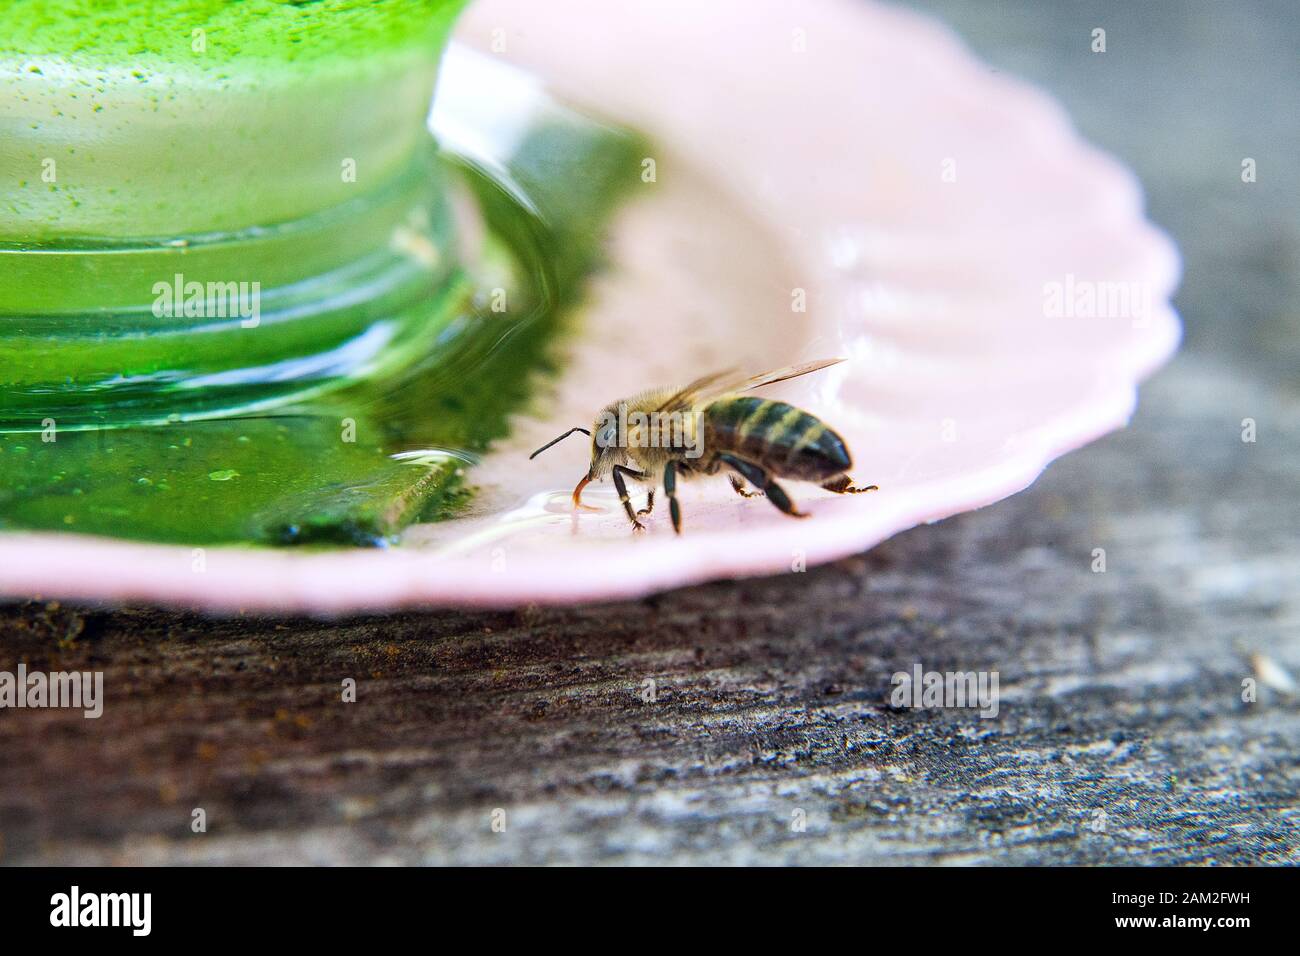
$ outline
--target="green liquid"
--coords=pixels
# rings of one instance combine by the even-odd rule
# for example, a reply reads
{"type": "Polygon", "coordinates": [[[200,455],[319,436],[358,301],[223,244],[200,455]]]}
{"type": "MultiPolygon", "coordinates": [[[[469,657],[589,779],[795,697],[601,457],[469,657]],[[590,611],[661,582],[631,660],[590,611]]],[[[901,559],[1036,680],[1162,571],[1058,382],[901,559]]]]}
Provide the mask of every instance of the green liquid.
{"type": "MultiPolygon", "coordinates": [[[[193,544],[314,542],[372,545],[395,541],[407,523],[446,515],[465,500],[465,469],[528,399],[528,387],[596,261],[603,226],[622,191],[637,182],[643,143],[549,103],[540,103],[522,136],[472,157],[433,153],[423,129],[424,105],[392,171],[340,187],[297,189],[295,175],[311,176],[313,147],[294,173],[246,146],[264,181],[204,153],[194,179],[161,177],[156,203],[142,201],[159,158],[125,150],[120,171],[93,182],[60,175],[59,193],[83,191],[94,209],[75,215],[47,197],[24,208],[16,179],[0,179],[11,237],[0,236],[0,527],[63,530],[193,544]],[[237,320],[152,315],[145,309],[152,286],[179,271],[190,279],[250,279],[262,281],[264,313],[258,328],[244,329],[237,320]],[[488,238],[465,262],[456,259],[445,187],[453,181],[468,191],[488,238]],[[118,213],[104,210],[102,195],[139,173],[141,185],[118,213]],[[507,291],[508,312],[491,312],[487,302],[498,287],[507,291]]],[[[218,79],[239,103],[262,103],[261,122],[293,105],[244,95],[237,84],[255,73],[287,90],[340,75],[382,77],[394,62],[436,62],[437,49],[364,16],[371,9],[447,8],[447,4],[308,4],[300,11],[247,2],[277,17],[313,10],[354,10],[355,30],[282,60],[284,31],[249,29],[249,55],[233,53],[179,73],[190,93],[206,97],[202,83],[218,79]],[[348,42],[375,45],[378,66],[352,64],[348,42]]],[[[63,54],[79,71],[134,42],[106,31],[91,49],[63,54]]],[[[345,102],[335,119],[355,150],[357,119],[345,102]]],[[[163,123],[162,151],[193,149],[184,136],[163,123]]],[[[172,53],[149,46],[137,58],[166,65],[172,53]]],[[[0,153],[6,163],[22,151],[5,138],[0,153]]],[[[196,3],[163,6],[226,11],[224,4],[196,3]]],[[[151,25],[136,41],[161,44],[151,25]]],[[[4,44],[40,53],[7,33],[4,44]]],[[[278,139],[261,151],[285,157],[278,139]]],[[[142,103],[128,95],[117,108],[134,109],[142,103]]],[[[385,130],[390,146],[408,132],[385,130]]],[[[490,99],[461,111],[491,109],[490,99]]]]}
{"type": "Polygon", "coordinates": [[[11,0],[6,6],[0,41],[0,240],[31,241],[72,236],[161,237],[231,231],[252,225],[296,220],[375,188],[405,168],[424,141],[423,128],[441,50],[463,0],[328,0],[299,4],[254,0],[59,0],[11,0]],[[355,180],[346,181],[341,173],[345,161],[355,167],[355,180]]]}
{"type": "Polygon", "coordinates": [[[64,429],[185,420],[246,412],[347,385],[353,379],[398,371],[450,320],[465,281],[454,256],[443,179],[425,123],[440,55],[461,0],[324,0],[302,4],[254,0],[70,0],[9,2],[0,50],[0,428],[21,429],[52,420],[64,429]]]}

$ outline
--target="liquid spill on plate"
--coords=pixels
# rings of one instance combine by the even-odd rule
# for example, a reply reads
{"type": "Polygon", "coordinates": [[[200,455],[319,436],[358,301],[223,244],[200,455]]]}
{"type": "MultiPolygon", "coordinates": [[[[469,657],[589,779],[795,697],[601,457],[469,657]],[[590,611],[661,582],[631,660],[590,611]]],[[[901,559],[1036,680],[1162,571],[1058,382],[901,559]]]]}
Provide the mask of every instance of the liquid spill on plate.
{"type": "MultiPolygon", "coordinates": [[[[625,597],[718,577],[785,572],[860,551],[903,529],[995,501],[1028,485],[1053,458],[1127,422],[1139,382],[1177,346],[1180,327],[1168,301],[1179,277],[1176,251],[1143,216],[1141,192],[1129,171],[1078,139],[1054,101],[977,63],[945,29],[910,13],[849,1],[616,5],[575,0],[536,5],[514,0],[475,3],[459,30],[460,39],[519,64],[580,105],[646,132],[655,143],[654,175],[620,217],[612,241],[613,268],[594,283],[578,334],[565,343],[565,371],[545,388],[536,409],[468,473],[478,497],[464,518],[413,528],[399,549],[321,553],[212,547],[197,569],[192,550],[66,535],[10,534],[0,537],[0,591],[10,595],[168,602],[221,610],[260,609],[328,613],[418,605],[518,606],[625,597]],[[751,371],[839,354],[849,362],[769,391],[815,412],[843,434],[855,457],[854,478],[882,486],[872,496],[836,497],[807,484],[787,487],[810,520],[793,522],[762,500],[739,499],[722,478],[684,485],[685,535],[676,538],[661,507],[635,538],[609,485],[592,485],[583,500],[600,511],[573,513],[568,494],[587,466],[587,445],[575,438],[530,463],[527,452],[621,396],[735,364],[751,371]]],[[[444,89],[460,81],[454,56],[444,69],[444,89]]]]}

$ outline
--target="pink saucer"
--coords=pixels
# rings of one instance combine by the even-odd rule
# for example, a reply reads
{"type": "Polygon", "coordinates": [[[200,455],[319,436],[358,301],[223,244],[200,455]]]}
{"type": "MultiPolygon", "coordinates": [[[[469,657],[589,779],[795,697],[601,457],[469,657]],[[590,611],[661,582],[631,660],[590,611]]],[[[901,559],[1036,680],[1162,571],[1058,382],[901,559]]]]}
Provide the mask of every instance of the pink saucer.
{"type": "MultiPolygon", "coordinates": [[[[562,373],[531,417],[467,476],[481,491],[466,518],[413,529],[403,546],[385,551],[306,552],[148,545],[71,535],[11,533],[0,536],[0,592],[10,596],[156,602],[221,610],[274,610],[329,614],[417,605],[514,607],[630,597],[707,579],[790,572],[867,549],[901,530],[996,501],[1027,486],[1056,457],[1126,423],[1135,406],[1137,382],[1172,355],[1181,330],[1168,300],[1178,280],[1179,260],[1169,240],[1144,218],[1140,188],[1128,170],[1080,140],[1054,100],[977,62],[947,30],[918,15],[854,0],[625,4],[572,0],[490,0],[473,5],[459,31],[460,40],[540,76],[565,98],[648,133],[656,145],[643,195],[631,203],[612,240],[614,268],[596,284],[562,373]],[[835,355],[849,362],[763,393],[805,406],[841,432],[854,456],[853,476],[882,490],[843,498],[795,482],[786,486],[810,520],[792,521],[761,499],[743,501],[721,478],[684,487],[685,535],[676,537],[661,506],[635,538],[609,485],[591,485],[584,500],[601,512],[573,514],[568,494],[586,467],[587,446],[576,437],[529,463],[527,452],[624,394],[739,363],[750,372],[835,355]]],[[[483,64],[461,53],[448,58],[443,84],[472,83],[483,64]]]]}

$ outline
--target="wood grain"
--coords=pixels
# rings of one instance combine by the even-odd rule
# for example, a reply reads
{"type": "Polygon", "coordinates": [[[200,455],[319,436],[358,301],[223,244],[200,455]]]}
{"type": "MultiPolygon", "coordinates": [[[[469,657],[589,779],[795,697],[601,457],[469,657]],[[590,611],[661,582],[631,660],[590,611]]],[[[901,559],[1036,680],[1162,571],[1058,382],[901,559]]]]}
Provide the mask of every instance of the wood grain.
{"type": "Polygon", "coordinates": [[[1204,414],[1240,385],[1184,360],[1151,388],[1136,426],[1056,465],[1031,491],[986,510],[907,533],[866,555],[807,573],[692,588],[640,602],[567,610],[485,614],[428,613],[332,622],[203,619],[142,609],[98,611],[33,604],[7,608],[0,619],[0,668],[104,669],[108,704],[98,721],[65,711],[9,711],[0,716],[0,824],[8,862],[591,862],[1246,862],[1296,860],[1298,702],[1262,687],[1256,704],[1240,700],[1253,652],[1296,670],[1300,522],[1294,504],[1300,408],[1268,427],[1269,439],[1247,447],[1226,418],[1214,443],[1204,414]],[[937,671],[997,670],[1002,712],[989,721],[968,710],[891,710],[890,675],[918,663],[937,671]],[[192,808],[206,810],[208,832],[190,832],[192,808]],[[341,702],[343,678],[359,682],[356,703],[341,702]],[[1091,571],[1094,547],[1106,548],[1107,571],[1091,571]],[[505,810],[505,832],[491,829],[495,809],[505,810]],[[655,681],[657,701],[643,701],[646,680],[655,681]],[[790,828],[802,809],[807,829],[790,828]]]}

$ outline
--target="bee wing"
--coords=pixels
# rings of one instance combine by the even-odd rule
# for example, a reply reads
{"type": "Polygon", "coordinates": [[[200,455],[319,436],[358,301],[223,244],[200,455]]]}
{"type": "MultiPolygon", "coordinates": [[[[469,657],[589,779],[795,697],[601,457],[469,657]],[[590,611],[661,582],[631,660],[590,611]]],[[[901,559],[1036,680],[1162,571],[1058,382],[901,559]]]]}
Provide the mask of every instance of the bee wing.
{"type": "Polygon", "coordinates": [[[708,399],[732,392],[746,391],[802,376],[845,361],[842,357],[785,367],[746,377],[734,369],[712,373],[695,380],[673,394],[659,407],[658,411],[680,411],[689,409],[708,399]]]}
{"type": "Polygon", "coordinates": [[[787,380],[802,376],[845,361],[844,357],[822,360],[818,360],[793,366],[789,366],[751,376],[734,387],[729,387],[726,391],[745,391],[787,380]]]}
{"type": "Polygon", "coordinates": [[[659,406],[658,411],[675,411],[688,410],[704,398],[712,395],[724,393],[729,390],[729,385],[740,379],[740,373],[733,368],[703,376],[693,381],[671,395],[659,406]]]}

